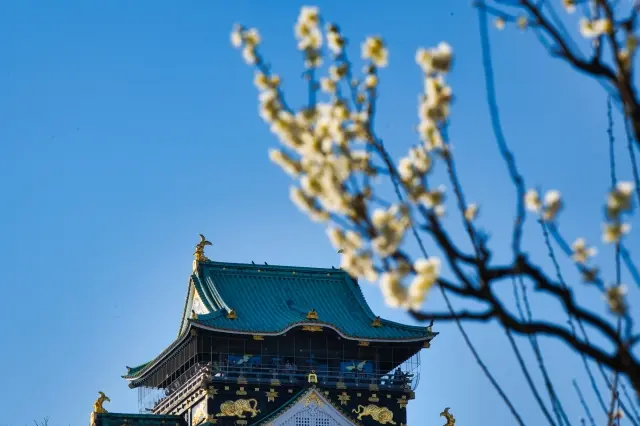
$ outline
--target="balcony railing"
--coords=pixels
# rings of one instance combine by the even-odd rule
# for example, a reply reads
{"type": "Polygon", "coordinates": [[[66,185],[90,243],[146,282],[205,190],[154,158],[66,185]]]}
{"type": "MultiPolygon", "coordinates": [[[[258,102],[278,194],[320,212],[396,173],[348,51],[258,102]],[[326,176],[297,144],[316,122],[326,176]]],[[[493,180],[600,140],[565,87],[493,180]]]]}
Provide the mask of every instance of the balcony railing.
{"type": "Polygon", "coordinates": [[[319,384],[332,386],[341,385],[348,387],[360,387],[367,388],[374,385],[381,389],[397,390],[414,389],[417,382],[417,375],[413,373],[389,374],[379,374],[359,371],[349,372],[332,369],[313,370],[308,368],[291,370],[255,367],[251,368],[230,367],[212,368],[212,381],[217,382],[229,382],[240,383],[245,382],[249,384],[270,383],[277,381],[282,384],[289,384],[294,385],[307,382],[310,373],[315,373],[319,384]]]}
{"type": "Polygon", "coordinates": [[[356,388],[394,391],[415,390],[419,377],[419,361],[413,360],[404,363],[397,369],[390,373],[381,373],[374,370],[364,371],[360,370],[354,365],[352,370],[321,365],[296,367],[292,364],[264,366],[256,365],[247,365],[239,366],[227,363],[195,362],[166,388],[160,388],[153,386],[140,386],[139,402],[141,412],[166,412],[184,394],[192,391],[203,379],[208,377],[213,383],[222,383],[251,384],[300,386],[309,382],[309,374],[316,374],[318,386],[336,388],[356,388]]]}

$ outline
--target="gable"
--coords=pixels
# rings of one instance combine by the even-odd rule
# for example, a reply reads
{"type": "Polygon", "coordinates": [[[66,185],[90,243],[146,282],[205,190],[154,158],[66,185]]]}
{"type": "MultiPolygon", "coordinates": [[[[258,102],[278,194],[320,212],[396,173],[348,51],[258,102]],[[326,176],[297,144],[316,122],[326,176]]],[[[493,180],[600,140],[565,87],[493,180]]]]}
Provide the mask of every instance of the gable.
{"type": "Polygon", "coordinates": [[[314,389],[310,389],[293,405],[276,417],[263,424],[266,426],[351,426],[356,425],[337,409],[330,402],[314,389]]]}
{"type": "Polygon", "coordinates": [[[192,279],[190,280],[188,288],[187,300],[185,306],[182,318],[180,329],[178,335],[181,335],[185,330],[188,324],[189,319],[192,318],[193,312],[197,315],[205,315],[211,312],[210,311],[205,304],[198,290],[194,284],[192,279]]]}

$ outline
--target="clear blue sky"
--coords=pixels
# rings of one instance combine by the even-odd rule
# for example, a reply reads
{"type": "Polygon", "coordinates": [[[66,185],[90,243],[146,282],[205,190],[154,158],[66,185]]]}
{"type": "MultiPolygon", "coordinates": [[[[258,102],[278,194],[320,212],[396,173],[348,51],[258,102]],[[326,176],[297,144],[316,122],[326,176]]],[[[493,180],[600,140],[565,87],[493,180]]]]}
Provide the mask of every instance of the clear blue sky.
{"type": "MultiPolygon", "coordinates": [[[[145,362],[165,348],[177,334],[195,242],[200,231],[215,243],[207,254],[214,260],[329,267],[339,262],[321,227],[310,223],[288,200],[289,178],[267,160],[267,149],[277,143],[258,117],[252,73],[229,44],[229,31],[235,21],[260,28],[266,42],[266,52],[276,70],[285,77],[285,89],[299,96],[301,66],[291,33],[301,2],[114,1],[28,1],[0,2],[0,329],[1,425],[22,426],[48,415],[54,425],[85,425],[99,389],[113,399],[106,409],[115,412],[137,412],[137,393],[120,377],[126,366],[145,362]]],[[[354,42],[369,34],[383,34],[391,47],[390,68],[383,72],[378,122],[381,135],[394,153],[402,153],[413,142],[420,74],[414,63],[414,49],[446,40],[455,48],[457,60],[450,81],[457,95],[451,132],[468,198],[483,205],[482,225],[491,231],[498,258],[506,258],[514,196],[496,150],[486,110],[476,16],[466,0],[317,2],[329,20],[337,21],[354,42]]],[[[546,57],[531,35],[511,31],[493,32],[499,95],[506,132],[529,183],[563,191],[568,203],[560,224],[569,239],[582,235],[594,243],[600,240],[601,207],[608,184],[605,100],[600,87],[546,57]]],[[[409,424],[441,424],[440,411],[449,405],[461,425],[512,425],[511,417],[471,357],[453,325],[436,324],[441,334],[423,355],[422,377],[415,402],[409,405],[409,424]]],[[[469,326],[474,342],[531,426],[542,422],[499,329],[469,326]]],[[[575,425],[582,412],[570,382],[577,376],[594,412],[602,418],[578,362],[567,363],[568,351],[545,341],[548,365],[575,425]]],[[[363,288],[373,310],[390,319],[411,322],[402,312],[385,308],[375,286],[363,288]]],[[[544,264],[548,264],[536,227],[527,227],[528,250],[544,264]]],[[[556,307],[534,298],[534,309],[541,318],[562,318],[556,307]]],[[[587,293],[585,302],[602,305],[598,295],[587,293]]],[[[433,296],[427,307],[441,310],[441,299],[433,296]]],[[[604,248],[600,256],[611,259],[611,250],[604,248]]],[[[621,165],[620,175],[628,177],[628,167],[621,165]]]]}

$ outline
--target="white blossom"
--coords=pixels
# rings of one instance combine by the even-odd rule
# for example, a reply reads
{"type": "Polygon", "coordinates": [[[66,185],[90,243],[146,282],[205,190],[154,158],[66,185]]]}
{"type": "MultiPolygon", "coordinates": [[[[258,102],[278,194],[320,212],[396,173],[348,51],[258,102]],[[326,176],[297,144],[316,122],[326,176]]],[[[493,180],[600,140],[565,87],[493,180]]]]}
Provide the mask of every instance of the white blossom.
{"type": "Polygon", "coordinates": [[[381,37],[368,37],[362,45],[362,58],[366,60],[370,60],[375,66],[380,67],[385,67],[388,63],[388,51],[381,37]]]}
{"type": "Polygon", "coordinates": [[[572,252],[572,258],[576,263],[581,264],[585,264],[589,258],[596,255],[597,251],[594,247],[588,247],[584,239],[582,238],[577,238],[572,245],[573,254],[572,252]]]}

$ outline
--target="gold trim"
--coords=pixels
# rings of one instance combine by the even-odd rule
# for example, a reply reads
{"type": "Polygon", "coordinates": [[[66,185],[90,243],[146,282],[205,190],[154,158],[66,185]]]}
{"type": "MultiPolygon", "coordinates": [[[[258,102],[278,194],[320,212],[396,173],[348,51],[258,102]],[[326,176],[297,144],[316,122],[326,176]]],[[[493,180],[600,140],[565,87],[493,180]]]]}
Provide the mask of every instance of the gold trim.
{"type": "Polygon", "coordinates": [[[253,335],[253,340],[259,341],[263,341],[264,340],[264,336],[260,335],[253,335]]]}
{"type": "Polygon", "coordinates": [[[368,399],[368,401],[373,402],[379,402],[379,397],[378,399],[377,394],[373,393],[368,399]]]}
{"type": "Polygon", "coordinates": [[[280,386],[281,384],[280,380],[278,379],[271,379],[270,385],[271,384],[273,386],[280,386]]]}
{"type": "Polygon", "coordinates": [[[425,341],[423,345],[423,348],[430,348],[431,344],[429,343],[431,342],[425,341]]]}
{"type": "Polygon", "coordinates": [[[311,309],[308,313],[306,317],[309,320],[318,320],[319,318],[317,311],[315,309],[311,309]]]}
{"type": "Polygon", "coordinates": [[[316,373],[315,375],[315,371],[310,372],[307,377],[308,379],[308,383],[318,383],[318,378],[316,373]]]}
{"type": "Polygon", "coordinates": [[[245,387],[241,387],[236,391],[236,395],[242,396],[247,395],[247,393],[244,388],[245,387]]]}
{"type": "Polygon", "coordinates": [[[233,320],[237,319],[237,315],[235,310],[233,309],[232,309],[228,311],[227,316],[226,314],[227,319],[233,320]]]}
{"type": "Polygon", "coordinates": [[[378,385],[374,384],[370,384],[369,386],[369,390],[372,391],[379,391],[379,389],[378,385]]]}
{"type": "Polygon", "coordinates": [[[346,389],[346,387],[345,383],[340,381],[336,383],[336,388],[339,389],[346,389]]]}
{"type": "Polygon", "coordinates": [[[366,341],[359,341],[359,346],[366,347],[368,347],[370,344],[370,342],[366,341]]]}
{"type": "Polygon", "coordinates": [[[371,324],[372,326],[377,328],[382,326],[381,318],[378,315],[373,321],[371,324]]]}
{"type": "Polygon", "coordinates": [[[310,325],[306,325],[302,327],[303,332],[304,331],[315,332],[322,332],[322,326],[310,325]]]}
{"type": "Polygon", "coordinates": [[[304,402],[304,406],[307,407],[312,404],[316,404],[318,407],[322,407],[324,405],[324,401],[320,398],[316,392],[312,391],[305,397],[304,402]]]}
{"type": "Polygon", "coordinates": [[[239,376],[237,380],[237,383],[240,384],[246,384],[248,383],[246,378],[242,376],[239,376]]]}

